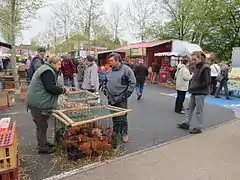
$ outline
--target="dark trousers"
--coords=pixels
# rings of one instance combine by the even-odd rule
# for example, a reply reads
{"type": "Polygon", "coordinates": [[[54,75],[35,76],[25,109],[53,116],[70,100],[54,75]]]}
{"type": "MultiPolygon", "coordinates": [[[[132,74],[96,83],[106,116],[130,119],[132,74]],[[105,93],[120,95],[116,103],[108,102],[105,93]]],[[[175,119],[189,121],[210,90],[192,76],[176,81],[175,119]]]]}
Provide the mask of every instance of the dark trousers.
{"type": "Polygon", "coordinates": [[[28,69],[26,70],[27,74],[27,80],[28,84],[30,84],[31,76],[31,74],[30,69],[28,69]]]}
{"type": "Polygon", "coordinates": [[[180,113],[183,109],[183,104],[185,100],[186,92],[187,91],[181,91],[177,90],[177,97],[175,103],[175,112],[180,113]]]}
{"type": "Polygon", "coordinates": [[[136,86],[136,90],[137,96],[144,94],[143,93],[144,84],[144,80],[142,81],[137,81],[136,86]]]}
{"type": "MultiPolygon", "coordinates": [[[[128,127],[127,114],[121,116],[115,117],[112,118],[113,122],[113,129],[114,133],[119,134],[119,133],[123,136],[128,134],[128,127]]],[[[127,100],[128,99],[124,100],[118,103],[114,104],[111,105],[113,106],[123,108],[127,108],[127,100]]]]}
{"type": "Polygon", "coordinates": [[[226,98],[229,98],[228,83],[227,85],[228,81],[224,80],[221,82],[220,81],[219,87],[218,87],[215,95],[216,97],[220,96],[220,92],[222,89],[223,87],[224,89],[224,90],[226,98]]]}
{"type": "Polygon", "coordinates": [[[33,118],[33,120],[36,125],[36,135],[38,143],[38,145],[40,148],[45,146],[47,143],[47,134],[48,124],[48,120],[50,117],[51,116],[47,113],[40,112],[42,111],[38,109],[31,109],[31,114],[33,118]]]}
{"type": "Polygon", "coordinates": [[[215,95],[217,87],[215,86],[217,86],[217,82],[216,77],[211,77],[211,95],[215,95]]]}
{"type": "Polygon", "coordinates": [[[66,86],[71,87],[75,87],[74,82],[74,77],[72,76],[63,76],[64,84],[66,86]]]}

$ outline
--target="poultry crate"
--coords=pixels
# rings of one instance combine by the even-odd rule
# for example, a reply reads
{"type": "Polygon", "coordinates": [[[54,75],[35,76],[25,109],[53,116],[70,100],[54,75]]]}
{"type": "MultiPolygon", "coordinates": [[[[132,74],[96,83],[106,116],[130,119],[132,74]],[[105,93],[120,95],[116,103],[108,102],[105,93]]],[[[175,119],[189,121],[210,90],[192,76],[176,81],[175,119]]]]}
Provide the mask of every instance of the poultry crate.
{"type": "Polygon", "coordinates": [[[113,117],[120,116],[125,114],[131,111],[130,109],[126,109],[110,106],[94,106],[96,107],[80,108],[65,110],[58,110],[53,112],[53,116],[55,119],[55,140],[61,149],[67,150],[68,159],[78,159],[86,156],[90,157],[103,155],[113,148],[115,148],[117,143],[115,137],[113,134],[112,122],[109,120],[113,117]]]}
{"type": "Polygon", "coordinates": [[[98,96],[93,93],[88,92],[90,91],[84,90],[78,90],[74,91],[71,91],[69,95],[67,95],[67,99],[68,97],[69,101],[76,102],[82,101],[80,102],[86,101],[97,100],[98,98],[98,96]]]}
{"type": "Polygon", "coordinates": [[[17,157],[17,149],[18,151],[17,144],[17,136],[15,130],[16,132],[16,122],[11,122],[7,130],[3,132],[0,132],[0,172],[1,172],[13,169],[16,167],[17,157]]]}
{"type": "Polygon", "coordinates": [[[90,105],[86,102],[85,101],[81,102],[82,101],[77,102],[73,102],[68,100],[68,98],[64,95],[60,95],[58,99],[58,106],[60,110],[75,108],[83,108],[90,107],[90,105]]]}

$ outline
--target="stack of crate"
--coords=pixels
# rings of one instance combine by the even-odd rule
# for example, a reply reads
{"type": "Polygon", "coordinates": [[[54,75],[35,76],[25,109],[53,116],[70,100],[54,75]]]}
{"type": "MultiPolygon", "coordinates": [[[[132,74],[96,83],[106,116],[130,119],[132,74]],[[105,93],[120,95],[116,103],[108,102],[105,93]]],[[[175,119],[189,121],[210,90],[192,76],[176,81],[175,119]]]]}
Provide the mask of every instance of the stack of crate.
{"type": "Polygon", "coordinates": [[[28,87],[28,83],[25,81],[20,81],[20,99],[21,101],[25,101],[28,87]]]}
{"type": "Polygon", "coordinates": [[[6,129],[0,129],[0,180],[19,180],[18,173],[18,168],[19,164],[18,155],[17,141],[16,128],[16,122],[10,122],[9,127],[6,129]]]}

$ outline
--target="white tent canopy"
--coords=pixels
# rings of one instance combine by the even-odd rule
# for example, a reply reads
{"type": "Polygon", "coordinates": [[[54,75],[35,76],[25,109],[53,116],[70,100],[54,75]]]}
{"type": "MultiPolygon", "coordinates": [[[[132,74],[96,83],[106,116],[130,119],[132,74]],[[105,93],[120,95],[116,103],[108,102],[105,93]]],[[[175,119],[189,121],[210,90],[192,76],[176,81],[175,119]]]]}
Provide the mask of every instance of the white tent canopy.
{"type": "Polygon", "coordinates": [[[190,43],[186,41],[176,40],[172,40],[172,48],[171,52],[165,52],[159,53],[155,53],[155,56],[183,56],[190,55],[192,52],[197,51],[202,51],[201,47],[199,45],[190,43]]]}

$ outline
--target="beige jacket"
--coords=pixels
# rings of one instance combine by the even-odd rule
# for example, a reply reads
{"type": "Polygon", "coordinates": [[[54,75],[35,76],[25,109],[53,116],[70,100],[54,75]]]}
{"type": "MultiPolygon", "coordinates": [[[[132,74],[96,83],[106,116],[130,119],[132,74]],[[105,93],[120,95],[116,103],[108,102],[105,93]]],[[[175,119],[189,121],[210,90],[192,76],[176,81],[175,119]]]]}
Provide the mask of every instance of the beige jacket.
{"type": "Polygon", "coordinates": [[[189,85],[189,81],[191,80],[192,76],[190,73],[190,72],[186,66],[186,65],[181,64],[180,66],[179,64],[177,71],[175,75],[176,81],[176,90],[183,91],[188,91],[189,85]]]}

